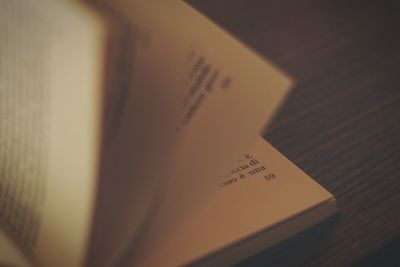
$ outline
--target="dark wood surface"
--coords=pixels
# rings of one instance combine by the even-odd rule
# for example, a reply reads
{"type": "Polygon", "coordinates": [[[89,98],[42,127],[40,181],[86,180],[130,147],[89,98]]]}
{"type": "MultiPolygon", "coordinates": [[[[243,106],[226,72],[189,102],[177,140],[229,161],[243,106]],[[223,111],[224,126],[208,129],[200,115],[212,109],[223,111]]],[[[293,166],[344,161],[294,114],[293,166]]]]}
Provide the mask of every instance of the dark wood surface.
{"type": "Polygon", "coordinates": [[[295,88],[264,136],[285,155],[336,196],[340,211],[339,215],[243,262],[238,266],[400,266],[400,6],[394,1],[322,1],[253,0],[189,0],[188,2],[291,75],[296,81],[295,88]]]}

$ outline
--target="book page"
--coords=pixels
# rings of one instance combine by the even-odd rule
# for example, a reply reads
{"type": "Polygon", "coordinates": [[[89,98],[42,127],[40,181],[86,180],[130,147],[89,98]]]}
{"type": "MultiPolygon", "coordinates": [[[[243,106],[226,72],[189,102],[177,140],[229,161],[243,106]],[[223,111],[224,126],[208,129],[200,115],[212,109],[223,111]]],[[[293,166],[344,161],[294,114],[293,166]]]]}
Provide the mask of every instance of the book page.
{"type": "Polygon", "coordinates": [[[92,212],[96,177],[97,173],[100,127],[102,74],[105,34],[101,21],[75,2],[67,1],[2,1],[0,5],[0,78],[1,82],[0,99],[0,116],[1,120],[0,141],[0,223],[16,242],[34,265],[45,267],[73,267],[82,266],[86,249],[92,212]]]}
{"type": "MultiPolygon", "coordinates": [[[[147,247],[139,234],[151,236],[152,244],[172,233],[175,227],[205,200],[215,192],[216,177],[221,177],[230,169],[234,162],[272,116],[286,93],[290,84],[289,79],[274,67],[183,2],[179,1],[111,1],[114,9],[132,25],[135,41],[133,60],[132,85],[124,113],[125,126],[121,127],[121,135],[129,133],[138,155],[129,162],[134,171],[132,178],[143,181],[154,181],[154,187],[158,194],[149,216],[142,226],[133,225],[135,213],[135,195],[127,193],[135,187],[121,182],[118,199],[123,201],[107,204],[108,210],[104,210],[102,218],[108,222],[97,220],[104,225],[111,225],[110,232],[98,231],[96,245],[102,240],[107,240],[107,244],[103,244],[93,249],[90,258],[96,260],[90,264],[98,266],[107,265],[108,253],[114,259],[129,246],[147,247]],[[121,215],[125,209],[124,219],[113,220],[116,209],[121,215]]],[[[124,147],[124,140],[119,146],[124,147]]]]}
{"type": "Polygon", "coordinates": [[[0,228],[0,266],[9,267],[9,266],[14,267],[30,267],[32,266],[25,256],[19,249],[18,247],[2,228],[0,228]]]}
{"type": "MultiPolygon", "coordinates": [[[[289,89],[290,79],[268,62],[225,32],[223,30],[182,1],[163,1],[164,14],[171,14],[169,19],[177,31],[183,42],[189,50],[187,72],[187,83],[183,90],[184,97],[182,105],[182,113],[180,125],[183,129],[179,141],[177,155],[173,172],[164,189],[165,197],[160,208],[159,219],[163,221],[163,226],[175,225],[205,200],[216,192],[211,189],[216,176],[222,176],[233,166],[234,162],[240,155],[253,141],[255,135],[259,133],[270,120],[289,89]]],[[[160,228],[160,232],[168,231],[160,228]]],[[[161,4],[157,3],[157,9],[161,4]]]]}
{"type": "Polygon", "coordinates": [[[252,144],[236,163],[235,167],[228,176],[222,177],[214,185],[218,192],[206,200],[204,205],[187,218],[174,233],[139,262],[133,259],[124,266],[154,267],[159,266],[171,267],[176,266],[185,266],[195,263],[194,266],[229,266],[275,244],[336,213],[337,209],[333,196],[269,144],[261,136],[257,136],[252,144]]]}
{"type": "Polygon", "coordinates": [[[127,17],[107,5],[103,6],[96,3],[89,3],[100,12],[118,21],[123,29],[121,38],[112,49],[117,58],[115,63],[120,67],[108,67],[108,71],[112,72],[122,80],[121,85],[111,88],[105,104],[109,106],[110,122],[105,130],[105,138],[101,153],[101,166],[96,210],[86,266],[113,266],[126,248],[128,244],[147,222],[162,190],[164,181],[168,179],[169,169],[175,157],[178,135],[177,123],[180,119],[181,96],[186,70],[186,58],[180,56],[175,59],[173,55],[180,42],[165,44],[170,38],[170,28],[162,28],[158,19],[141,17],[141,9],[135,9],[141,22],[137,24],[127,21],[127,17]],[[171,69],[171,59],[179,67],[171,69]]]}

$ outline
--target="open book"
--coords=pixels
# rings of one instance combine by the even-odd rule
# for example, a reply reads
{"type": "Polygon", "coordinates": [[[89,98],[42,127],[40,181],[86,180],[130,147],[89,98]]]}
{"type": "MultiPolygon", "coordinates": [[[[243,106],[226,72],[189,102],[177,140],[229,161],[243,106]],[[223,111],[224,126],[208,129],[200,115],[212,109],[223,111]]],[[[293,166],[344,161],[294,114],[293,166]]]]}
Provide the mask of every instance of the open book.
{"type": "Polygon", "coordinates": [[[183,2],[175,0],[53,1],[12,0],[0,3],[0,251],[0,266],[78,267],[83,266],[137,266],[228,265],[250,256],[334,214],[337,208],[333,196],[316,183],[260,137],[260,132],[271,118],[289,89],[291,81],[280,71],[183,2]]]}

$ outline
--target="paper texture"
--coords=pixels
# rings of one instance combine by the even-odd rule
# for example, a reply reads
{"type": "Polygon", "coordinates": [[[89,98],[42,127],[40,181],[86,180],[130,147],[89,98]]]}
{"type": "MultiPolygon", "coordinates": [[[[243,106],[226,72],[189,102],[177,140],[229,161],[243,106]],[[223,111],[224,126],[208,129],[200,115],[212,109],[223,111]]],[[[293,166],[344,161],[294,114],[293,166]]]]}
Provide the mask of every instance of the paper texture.
{"type": "MultiPolygon", "coordinates": [[[[175,231],[173,236],[164,242],[139,264],[133,261],[125,266],[183,266],[219,252],[225,249],[236,252],[226,258],[220,257],[215,265],[220,267],[223,262],[228,262],[233,257],[240,259],[247,257],[303,229],[293,224],[280,230],[278,226],[299,217],[306,217],[303,213],[313,208],[333,200],[333,196],[277,151],[261,137],[257,137],[252,145],[237,163],[230,176],[221,179],[214,185],[219,189],[217,193],[207,201],[205,205],[198,210],[175,231]],[[263,233],[271,228],[271,233],[264,236],[260,245],[249,248],[245,246],[247,240],[263,233]],[[234,250],[238,244],[243,244],[246,251],[234,250]]],[[[322,207],[326,212],[316,212],[309,214],[305,219],[309,223],[299,221],[297,225],[309,226],[316,222],[331,215],[336,212],[335,204],[322,207]]]]}
{"type": "MultiPolygon", "coordinates": [[[[150,171],[159,176],[159,197],[152,216],[140,230],[149,241],[137,240],[139,248],[133,249],[140,254],[157,244],[168,235],[205,200],[215,192],[216,177],[221,177],[230,169],[233,163],[252,141],[271,117],[289,88],[290,81],[270,64],[251,52],[243,45],[181,1],[114,1],[114,7],[130,21],[140,36],[147,36],[147,45],[141,49],[136,48],[135,69],[142,74],[132,73],[138,80],[134,84],[150,77],[157,77],[152,86],[147,87],[146,95],[151,95],[162,104],[167,100],[174,104],[169,112],[175,114],[164,120],[166,126],[161,133],[168,136],[176,133],[175,150],[159,150],[166,146],[159,143],[148,155],[155,155],[164,161],[169,161],[172,168],[157,170],[151,166],[164,166],[153,160],[154,165],[141,165],[143,175],[150,171]]],[[[133,235],[121,230],[122,239],[133,235]]],[[[140,102],[146,110],[146,101],[152,100],[144,98],[140,102]]],[[[119,228],[133,230],[130,226],[119,228]]],[[[162,118],[169,116],[165,111],[162,118]]],[[[136,90],[141,90],[137,84],[136,90]]]]}
{"type": "Polygon", "coordinates": [[[95,189],[100,128],[101,94],[102,79],[101,74],[104,63],[102,59],[105,37],[101,23],[92,15],[74,2],[50,1],[2,1],[0,10],[1,48],[1,80],[3,86],[1,92],[1,117],[6,123],[2,125],[0,138],[2,164],[0,168],[2,174],[0,182],[1,194],[1,223],[35,264],[44,267],[63,266],[67,267],[82,266],[88,239],[95,189]]]}
{"type": "Polygon", "coordinates": [[[17,246],[0,227],[0,266],[26,267],[31,267],[31,265],[24,255],[17,246]]]}

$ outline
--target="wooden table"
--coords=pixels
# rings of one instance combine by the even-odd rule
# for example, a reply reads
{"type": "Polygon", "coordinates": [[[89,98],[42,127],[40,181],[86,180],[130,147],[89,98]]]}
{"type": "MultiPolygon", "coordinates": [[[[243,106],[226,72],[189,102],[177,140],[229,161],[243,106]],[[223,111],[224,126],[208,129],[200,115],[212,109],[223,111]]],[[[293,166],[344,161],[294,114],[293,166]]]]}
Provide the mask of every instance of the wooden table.
{"type": "Polygon", "coordinates": [[[296,81],[295,89],[290,95],[265,135],[267,139],[291,160],[336,196],[340,211],[339,215],[243,262],[238,266],[400,266],[400,40],[400,6],[394,1],[333,1],[241,0],[189,0],[188,2],[291,75],[296,81]]]}

